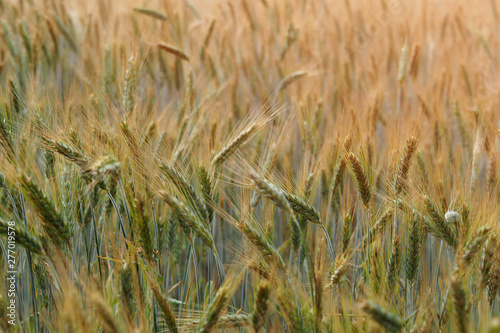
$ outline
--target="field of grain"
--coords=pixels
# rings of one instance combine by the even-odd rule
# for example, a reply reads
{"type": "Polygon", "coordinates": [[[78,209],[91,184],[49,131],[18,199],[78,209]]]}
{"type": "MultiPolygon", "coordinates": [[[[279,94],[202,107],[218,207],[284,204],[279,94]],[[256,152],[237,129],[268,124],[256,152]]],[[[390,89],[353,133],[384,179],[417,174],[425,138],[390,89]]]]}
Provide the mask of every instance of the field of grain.
{"type": "Polygon", "coordinates": [[[498,68],[500,1],[306,0],[0,0],[0,332],[29,332],[500,332],[500,182],[500,78],[498,68]]]}

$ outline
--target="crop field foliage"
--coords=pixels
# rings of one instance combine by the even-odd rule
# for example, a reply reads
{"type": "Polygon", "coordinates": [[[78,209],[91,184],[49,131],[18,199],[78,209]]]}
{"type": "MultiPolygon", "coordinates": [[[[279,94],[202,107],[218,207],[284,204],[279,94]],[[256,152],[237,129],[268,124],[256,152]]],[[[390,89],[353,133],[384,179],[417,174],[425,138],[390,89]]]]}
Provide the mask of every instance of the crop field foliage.
{"type": "Polygon", "coordinates": [[[134,1],[130,0],[0,0],[0,331],[19,332],[500,332],[500,191],[499,184],[500,134],[499,1],[307,0],[134,1]],[[15,242],[15,284],[10,277],[7,252],[15,242]],[[15,322],[10,322],[8,305],[15,298],[15,322]],[[14,227],[15,241],[8,237],[14,227]]]}

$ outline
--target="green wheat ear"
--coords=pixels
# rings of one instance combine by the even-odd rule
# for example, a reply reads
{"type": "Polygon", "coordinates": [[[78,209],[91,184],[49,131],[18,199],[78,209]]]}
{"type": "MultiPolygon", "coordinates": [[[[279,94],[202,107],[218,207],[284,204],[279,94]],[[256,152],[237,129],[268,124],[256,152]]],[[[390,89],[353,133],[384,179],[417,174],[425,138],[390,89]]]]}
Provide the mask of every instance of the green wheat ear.
{"type": "Polygon", "coordinates": [[[158,194],[162,200],[164,200],[171,208],[173,212],[176,216],[179,222],[185,223],[197,236],[201,238],[204,243],[215,253],[218,253],[216,248],[211,234],[204,223],[198,218],[180,201],[174,196],[165,191],[159,191],[158,194]]]}
{"type": "Polygon", "coordinates": [[[423,235],[422,224],[420,218],[416,212],[413,212],[411,217],[409,231],[405,262],[404,261],[406,276],[411,286],[414,284],[417,276],[421,253],[422,241],[422,233],[423,235]]]}
{"type": "Polygon", "coordinates": [[[199,326],[196,332],[203,333],[210,332],[212,328],[217,324],[220,317],[222,311],[229,301],[230,298],[229,293],[229,289],[224,286],[219,289],[214,297],[208,306],[203,313],[199,326]]]}
{"type": "Polygon", "coordinates": [[[16,243],[22,246],[33,253],[41,255],[43,251],[42,249],[42,245],[38,237],[33,234],[17,223],[15,223],[13,227],[12,224],[7,221],[5,221],[0,218],[0,234],[6,235],[10,234],[11,229],[9,227],[13,228],[15,232],[15,239],[16,243]]]}
{"type": "Polygon", "coordinates": [[[445,220],[445,218],[442,213],[436,205],[428,196],[424,196],[424,203],[426,207],[429,219],[425,219],[427,228],[429,232],[447,242],[451,247],[456,248],[458,244],[457,237],[449,222],[445,220]]]}
{"type": "Polygon", "coordinates": [[[66,223],[53,204],[35,183],[23,173],[22,173],[19,179],[21,187],[26,196],[34,206],[43,223],[44,230],[47,236],[51,238],[51,239],[58,248],[62,248],[70,242],[71,230],[68,224],[66,223]]]}
{"type": "Polygon", "coordinates": [[[365,312],[376,322],[385,329],[390,332],[399,332],[403,328],[404,324],[402,320],[396,315],[390,312],[382,307],[374,301],[370,300],[362,304],[361,308],[365,312]]]}

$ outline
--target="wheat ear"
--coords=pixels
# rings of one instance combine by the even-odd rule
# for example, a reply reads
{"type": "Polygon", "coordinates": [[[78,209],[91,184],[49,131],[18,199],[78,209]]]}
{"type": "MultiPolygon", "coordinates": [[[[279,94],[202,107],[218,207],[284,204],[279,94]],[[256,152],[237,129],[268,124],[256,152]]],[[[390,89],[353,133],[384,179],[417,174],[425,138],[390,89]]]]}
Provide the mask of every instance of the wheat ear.
{"type": "Polygon", "coordinates": [[[367,313],[370,317],[386,330],[394,333],[400,331],[404,325],[402,321],[399,317],[385,309],[375,302],[370,300],[366,302],[361,306],[363,311],[367,313]]]}
{"type": "Polygon", "coordinates": [[[230,157],[243,145],[257,132],[258,128],[257,124],[254,123],[241,132],[238,136],[225,146],[216,154],[212,160],[212,166],[218,167],[225,161],[230,157]]]}
{"type": "Polygon", "coordinates": [[[212,328],[216,325],[218,321],[221,316],[222,311],[227,304],[229,300],[229,291],[228,287],[224,286],[219,289],[214,297],[208,306],[205,310],[202,317],[198,328],[196,332],[199,333],[205,333],[210,332],[212,328]]]}
{"type": "Polygon", "coordinates": [[[11,226],[11,223],[0,219],[0,234],[7,235],[13,230],[9,228],[13,228],[15,235],[15,239],[17,243],[25,248],[35,254],[42,254],[42,246],[38,238],[23,227],[22,227],[17,224],[15,226],[11,226]]]}
{"type": "Polygon", "coordinates": [[[365,207],[368,208],[371,197],[371,192],[369,184],[367,175],[358,158],[351,152],[346,154],[346,158],[349,163],[354,175],[358,191],[359,194],[365,207]]]}

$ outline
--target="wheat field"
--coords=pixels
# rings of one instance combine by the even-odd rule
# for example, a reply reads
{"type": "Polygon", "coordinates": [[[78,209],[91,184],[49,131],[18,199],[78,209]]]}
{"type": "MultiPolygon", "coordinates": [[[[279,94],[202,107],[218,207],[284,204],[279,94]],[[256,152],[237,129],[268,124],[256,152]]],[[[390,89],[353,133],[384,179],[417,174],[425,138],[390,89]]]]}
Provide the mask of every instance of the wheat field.
{"type": "Polygon", "coordinates": [[[0,0],[0,332],[500,332],[500,180],[500,78],[498,68],[500,1],[314,0],[141,0],[0,0]]]}

